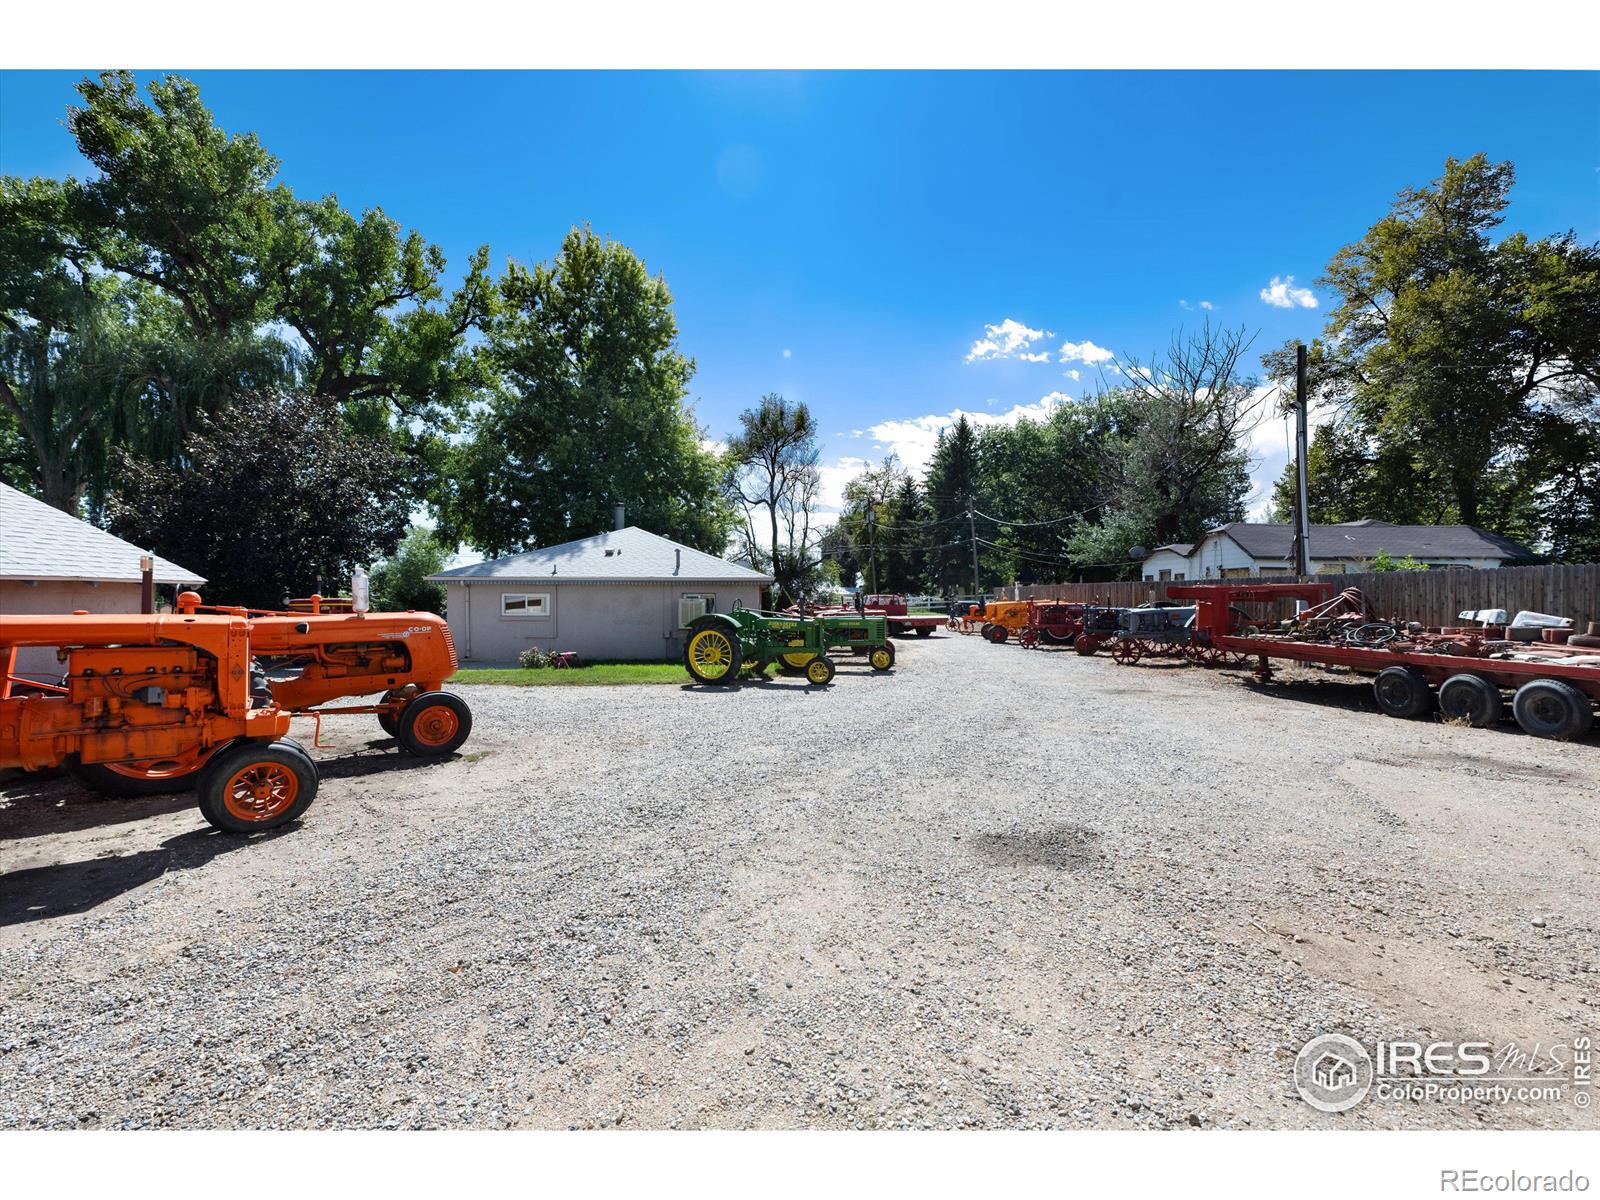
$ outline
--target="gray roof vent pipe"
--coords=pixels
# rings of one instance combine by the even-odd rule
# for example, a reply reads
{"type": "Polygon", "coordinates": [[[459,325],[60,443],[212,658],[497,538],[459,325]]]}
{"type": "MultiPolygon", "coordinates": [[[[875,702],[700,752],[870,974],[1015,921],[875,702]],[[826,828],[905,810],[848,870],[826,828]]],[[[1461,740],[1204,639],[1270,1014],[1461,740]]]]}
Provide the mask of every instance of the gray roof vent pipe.
{"type": "Polygon", "coordinates": [[[622,530],[625,526],[625,505],[621,502],[614,504],[613,508],[614,530],[622,530]]]}
{"type": "Polygon", "coordinates": [[[681,548],[675,548],[675,566],[674,573],[675,575],[681,573],[681,548]]]}

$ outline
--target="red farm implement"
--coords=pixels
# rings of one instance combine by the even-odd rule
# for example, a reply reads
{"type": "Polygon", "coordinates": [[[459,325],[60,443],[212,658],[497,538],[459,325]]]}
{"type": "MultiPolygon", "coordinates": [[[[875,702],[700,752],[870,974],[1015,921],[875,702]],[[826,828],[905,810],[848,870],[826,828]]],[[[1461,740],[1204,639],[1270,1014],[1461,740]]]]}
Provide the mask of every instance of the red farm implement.
{"type": "Polygon", "coordinates": [[[1417,624],[1376,618],[1360,592],[1350,589],[1335,596],[1326,582],[1244,585],[1185,585],[1168,588],[1169,597],[1195,602],[1195,632],[1226,653],[1256,660],[1255,675],[1264,682],[1272,678],[1272,659],[1348,669],[1374,676],[1374,695],[1381,712],[1394,717],[1420,717],[1437,709],[1447,718],[1482,728],[1499,722],[1509,693],[1512,716],[1528,734],[1564,740],[1584,737],[1594,725],[1594,705],[1600,701],[1600,652],[1586,648],[1504,641],[1479,631],[1427,630],[1417,624]],[[1275,624],[1264,617],[1240,629],[1238,614],[1245,605],[1278,605],[1294,600],[1312,605],[1275,624]]]}

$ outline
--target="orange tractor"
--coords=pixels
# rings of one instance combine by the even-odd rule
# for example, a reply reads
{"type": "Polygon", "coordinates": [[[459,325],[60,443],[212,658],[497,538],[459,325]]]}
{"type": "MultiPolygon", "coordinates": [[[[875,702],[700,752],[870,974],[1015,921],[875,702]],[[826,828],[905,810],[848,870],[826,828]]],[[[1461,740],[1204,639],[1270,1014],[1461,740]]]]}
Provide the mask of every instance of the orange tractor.
{"type": "Polygon", "coordinates": [[[992,600],[987,601],[981,614],[977,613],[977,605],[972,606],[971,620],[979,625],[980,635],[994,644],[1004,643],[1008,638],[1015,637],[1029,624],[1029,601],[1004,601],[992,600]]]}
{"type": "Polygon", "coordinates": [[[293,820],[310,805],[319,784],[317,768],[299,744],[287,739],[289,712],[252,692],[249,621],[230,615],[95,615],[76,613],[69,616],[0,616],[0,765],[34,770],[62,766],[101,767],[142,763],[183,763],[192,765],[201,813],[215,827],[235,834],[269,829],[293,820]],[[59,684],[30,683],[13,675],[17,647],[56,647],[67,673],[59,684]]]}
{"type": "MultiPolygon", "coordinates": [[[[373,613],[353,610],[349,602],[329,604],[317,596],[296,604],[302,611],[282,612],[202,605],[197,593],[180,593],[175,620],[208,621],[223,619],[242,622],[248,647],[247,676],[251,698],[290,715],[315,719],[334,714],[374,714],[380,726],[412,754],[429,757],[452,754],[470,736],[471,710],[460,697],[441,689],[457,666],[456,652],[446,622],[432,613],[373,613]],[[367,703],[332,705],[332,700],[377,696],[367,703]]],[[[181,753],[157,747],[152,755],[118,756],[114,759],[68,756],[63,765],[85,786],[112,795],[137,796],[184,790],[198,781],[218,744],[205,741],[188,743],[181,753]]],[[[66,625],[78,618],[48,618],[66,625]]]]}

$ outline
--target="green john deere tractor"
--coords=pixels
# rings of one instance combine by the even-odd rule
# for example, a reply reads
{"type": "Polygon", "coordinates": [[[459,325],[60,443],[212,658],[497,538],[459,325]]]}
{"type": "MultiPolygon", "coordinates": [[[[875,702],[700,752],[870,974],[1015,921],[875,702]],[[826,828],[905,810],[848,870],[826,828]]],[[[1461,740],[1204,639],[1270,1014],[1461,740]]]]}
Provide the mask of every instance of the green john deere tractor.
{"type": "Polygon", "coordinates": [[[835,646],[866,653],[873,670],[886,671],[894,666],[894,649],[888,638],[886,620],[881,617],[806,617],[736,608],[728,613],[708,613],[689,624],[684,651],[684,665],[693,679],[705,684],[731,684],[743,674],[760,675],[773,662],[786,674],[804,675],[808,682],[820,686],[830,684],[836,671],[826,652],[835,646]]]}

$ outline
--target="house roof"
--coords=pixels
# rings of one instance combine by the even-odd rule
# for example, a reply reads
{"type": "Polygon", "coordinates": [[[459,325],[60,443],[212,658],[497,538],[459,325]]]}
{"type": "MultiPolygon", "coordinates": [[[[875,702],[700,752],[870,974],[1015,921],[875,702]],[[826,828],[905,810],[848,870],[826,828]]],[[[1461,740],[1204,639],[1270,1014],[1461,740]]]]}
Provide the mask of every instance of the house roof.
{"type": "MultiPolygon", "coordinates": [[[[138,583],[141,579],[140,562],[145,550],[5,484],[0,484],[0,579],[44,580],[55,579],[138,583]]],[[[197,587],[206,579],[159,556],[154,556],[154,577],[158,583],[197,587]]]]}
{"type": "Polygon", "coordinates": [[[631,526],[578,540],[440,572],[429,576],[429,580],[448,583],[481,581],[559,583],[588,582],[716,582],[763,584],[772,582],[773,577],[638,528],[631,526]]]}
{"type": "MultiPolygon", "coordinates": [[[[1313,525],[1310,530],[1309,556],[1314,559],[1371,558],[1383,550],[1396,557],[1413,556],[1419,559],[1492,558],[1500,560],[1534,558],[1532,551],[1513,541],[1477,527],[1465,525],[1397,525],[1370,519],[1331,525],[1313,525]]],[[[1207,536],[1228,535],[1255,559],[1286,560],[1292,556],[1292,525],[1234,522],[1210,531],[1207,536]]]]}
{"type": "Polygon", "coordinates": [[[1154,547],[1147,557],[1153,556],[1156,552],[1169,551],[1180,556],[1186,557],[1193,551],[1194,543],[1171,543],[1154,547]]]}

